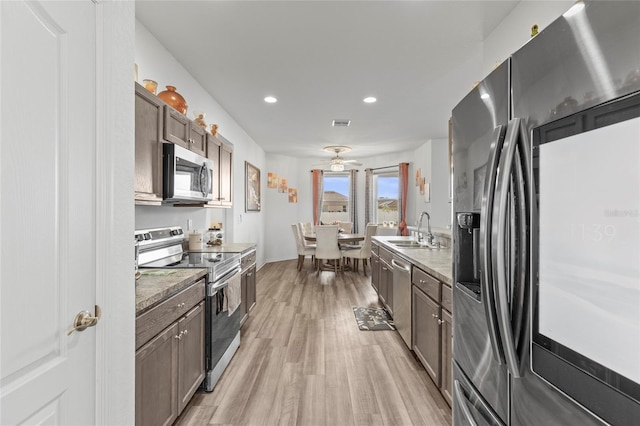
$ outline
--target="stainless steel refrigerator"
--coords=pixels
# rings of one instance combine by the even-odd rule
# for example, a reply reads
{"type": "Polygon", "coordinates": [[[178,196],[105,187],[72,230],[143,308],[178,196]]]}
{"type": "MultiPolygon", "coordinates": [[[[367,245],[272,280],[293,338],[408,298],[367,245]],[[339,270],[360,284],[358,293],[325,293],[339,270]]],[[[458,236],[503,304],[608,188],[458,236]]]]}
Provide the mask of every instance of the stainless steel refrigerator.
{"type": "Polygon", "coordinates": [[[454,393],[453,416],[455,425],[632,425],[640,421],[640,2],[599,1],[578,3],[519,49],[467,95],[453,110],[453,278],[453,373],[454,393]]]}

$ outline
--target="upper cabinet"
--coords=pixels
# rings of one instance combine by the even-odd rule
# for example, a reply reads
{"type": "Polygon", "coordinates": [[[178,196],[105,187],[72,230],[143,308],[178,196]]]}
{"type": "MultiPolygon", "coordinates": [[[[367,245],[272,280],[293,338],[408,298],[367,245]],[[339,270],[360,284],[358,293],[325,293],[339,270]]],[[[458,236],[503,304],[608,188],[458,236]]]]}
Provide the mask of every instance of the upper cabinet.
{"type": "Polygon", "coordinates": [[[187,118],[187,117],[171,107],[166,105],[164,109],[164,139],[174,143],[197,153],[202,156],[206,156],[207,142],[206,143],[207,134],[206,130],[187,118]]]}
{"type": "Polygon", "coordinates": [[[213,200],[208,203],[208,206],[215,207],[232,207],[232,193],[233,173],[232,164],[233,148],[231,144],[219,134],[215,136],[207,134],[207,158],[211,159],[214,163],[213,190],[213,200]]]}
{"type": "Polygon", "coordinates": [[[135,88],[135,199],[137,204],[160,204],[163,198],[162,189],[162,158],[163,152],[162,148],[163,116],[165,103],[142,86],[136,83],[135,88]]]}
{"type": "MultiPolygon", "coordinates": [[[[161,205],[163,199],[163,154],[162,143],[173,143],[214,161],[213,182],[213,200],[203,206],[208,207],[232,207],[233,171],[232,165],[233,145],[220,135],[214,136],[140,85],[135,83],[135,204],[161,205]]],[[[202,204],[194,204],[193,207],[202,207],[202,204]]]]}

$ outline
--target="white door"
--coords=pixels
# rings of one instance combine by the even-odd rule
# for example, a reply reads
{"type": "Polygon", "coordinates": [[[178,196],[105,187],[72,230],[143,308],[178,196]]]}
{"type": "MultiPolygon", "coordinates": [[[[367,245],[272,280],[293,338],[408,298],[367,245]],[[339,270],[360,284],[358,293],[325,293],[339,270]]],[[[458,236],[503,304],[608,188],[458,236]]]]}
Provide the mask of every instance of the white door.
{"type": "Polygon", "coordinates": [[[1,384],[0,424],[46,424],[89,425],[95,422],[96,400],[96,327],[67,335],[76,314],[85,309],[93,314],[96,301],[95,210],[96,190],[96,6],[92,1],[69,2],[43,2],[1,1],[0,6],[1,76],[0,213],[0,268],[1,384]]]}

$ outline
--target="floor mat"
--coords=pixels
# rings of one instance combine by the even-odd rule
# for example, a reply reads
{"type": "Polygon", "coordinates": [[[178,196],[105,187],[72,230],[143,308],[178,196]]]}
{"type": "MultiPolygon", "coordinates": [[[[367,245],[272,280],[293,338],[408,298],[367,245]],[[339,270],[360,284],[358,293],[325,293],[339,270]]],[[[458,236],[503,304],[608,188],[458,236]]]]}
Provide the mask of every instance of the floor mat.
{"type": "Polygon", "coordinates": [[[382,308],[353,307],[354,314],[359,328],[361,330],[369,331],[388,330],[395,330],[393,320],[386,311],[382,308]]]}

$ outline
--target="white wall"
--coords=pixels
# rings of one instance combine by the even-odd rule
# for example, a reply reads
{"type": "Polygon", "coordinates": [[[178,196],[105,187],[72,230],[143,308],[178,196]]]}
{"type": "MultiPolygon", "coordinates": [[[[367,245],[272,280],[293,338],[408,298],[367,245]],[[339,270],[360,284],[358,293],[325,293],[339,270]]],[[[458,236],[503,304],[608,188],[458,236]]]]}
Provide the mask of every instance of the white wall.
{"type": "Polygon", "coordinates": [[[242,128],[161,44],[137,19],[135,25],[135,61],[138,66],[139,83],[144,79],[152,79],[158,82],[158,92],[164,90],[166,85],[173,85],[189,104],[188,117],[193,119],[193,111],[206,111],[205,121],[209,124],[219,124],[219,133],[234,145],[233,164],[233,208],[225,209],[161,206],[136,206],[136,229],[178,224],[187,230],[187,221],[191,219],[195,229],[207,229],[211,221],[222,222],[227,242],[257,243],[257,263],[260,268],[264,263],[265,250],[264,243],[265,204],[263,201],[262,212],[244,213],[244,188],[245,160],[249,162],[261,170],[261,186],[263,195],[266,188],[265,153],[247,134],[242,128]]]}
{"type": "MultiPolygon", "coordinates": [[[[358,228],[360,233],[364,228],[364,199],[365,183],[364,169],[398,165],[402,162],[409,162],[409,182],[407,206],[407,222],[410,226],[415,223],[421,211],[428,210],[432,219],[432,226],[444,228],[450,224],[450,211],[451,205],[448,201],[448,141],[444,139],[434,139],[427,142],[414,151],[397,152],[378,156],[358,158],[363,164],[357,175],[357,214],[359,219],[358,228]],[[425,202],[425,197],[419,194],[419,187],[415,186],[415,171],[418,167],[431,185],[431,202],[425,202]]],[[[267,214],[267,225],[265,230],[266,244],[265,242],[266,261],[270,262],[296,258],[297,254],[291,224],[302,221],[313,222],[312,199],[312,181],[311,172],[313,165],[327,159],[323,157],[301,159],[279,155],[267,154],[267,172],[272,172],[287,179],[289,187],[298,188],[298,203],[288,203],[288,195],[281,193],[276,189],[264,189],[263,193],[267,214]]]]}

